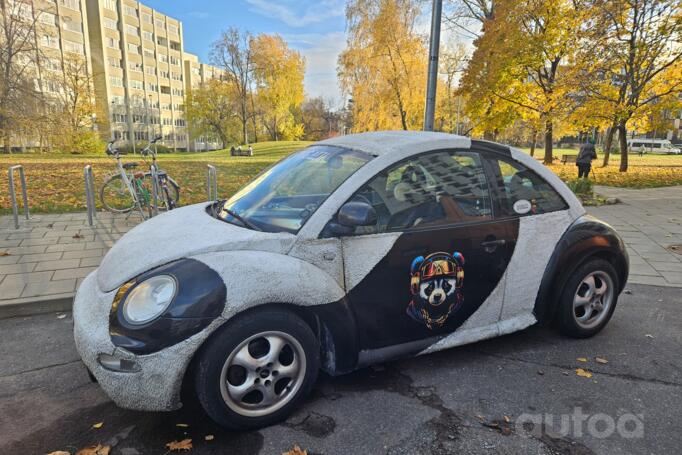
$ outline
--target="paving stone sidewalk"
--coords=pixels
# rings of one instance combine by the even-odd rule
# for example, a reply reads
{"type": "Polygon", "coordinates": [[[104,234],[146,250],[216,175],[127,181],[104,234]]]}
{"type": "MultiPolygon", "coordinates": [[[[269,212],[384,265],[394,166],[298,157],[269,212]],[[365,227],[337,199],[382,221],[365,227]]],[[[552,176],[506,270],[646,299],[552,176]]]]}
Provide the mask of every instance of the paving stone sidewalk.
{"type": "MultiPolygon", "coordinates": [[[[95,227],[88,226],[86,213],[36,215],[29,222],[22,220],[20,230],[14,230],[11,216],[0,217],[0,317],[69,309],[77,286],[88,273],[98,266],[102,258],[115,241],[139,222],[141,217],[99,213],[95,227]]],[[[588,212],[612,224],[625,239],[630,255],[631,268],[630,279],[631,283],[682,287],[682,256],[667,249],[670,245],[682,244],[682,186],[655,189],[633,190],[604,187],[597,187],[598,194],[620,198],[622,204],[588,208],[588,212]]]]}
{"type": "Polygon", "coordinates": [[[21,220],[20,229],[14,229],[13,220],[10,216],[0,217],[0,317],[25,314],[47,310],[59,311],[69,309],[76,289],[85,276],[97,267],[104,255],[117,239],[141,221],[139,216],[114,215],[107,213],[98,213],[95,225],[89,227],[86,213],[70,213],[66,214],[42,214],[32,215],[31,221],[21,220]]]}

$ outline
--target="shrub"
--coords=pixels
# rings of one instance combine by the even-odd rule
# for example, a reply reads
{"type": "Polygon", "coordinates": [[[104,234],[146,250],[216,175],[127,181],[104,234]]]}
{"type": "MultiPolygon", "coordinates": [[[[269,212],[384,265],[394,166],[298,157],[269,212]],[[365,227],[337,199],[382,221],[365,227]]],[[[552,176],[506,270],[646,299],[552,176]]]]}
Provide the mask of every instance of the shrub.
{"type": "Polygon", "coordinates": [[[567,183],[568,187],[578,196],[593,196],[593,183],[590,179],[584,178],[569,180],[567,183]]]}

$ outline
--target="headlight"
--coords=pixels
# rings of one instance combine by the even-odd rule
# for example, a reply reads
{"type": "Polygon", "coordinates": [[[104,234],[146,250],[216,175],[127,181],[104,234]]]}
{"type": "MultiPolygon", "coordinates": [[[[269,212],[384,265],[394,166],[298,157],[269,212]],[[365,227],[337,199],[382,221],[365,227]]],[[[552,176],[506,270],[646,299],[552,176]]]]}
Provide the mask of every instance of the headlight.
{"type": "Polygon", "coordinates": [[[159,275],[150,278],[136,285],[125,300],[122,311],[123,316],[128,323],[136,325],[144,324],[153,320],[160,316],[166,310],[176,294],[177,288],[176,280],[172,276],[166,275],[159,275]]]}

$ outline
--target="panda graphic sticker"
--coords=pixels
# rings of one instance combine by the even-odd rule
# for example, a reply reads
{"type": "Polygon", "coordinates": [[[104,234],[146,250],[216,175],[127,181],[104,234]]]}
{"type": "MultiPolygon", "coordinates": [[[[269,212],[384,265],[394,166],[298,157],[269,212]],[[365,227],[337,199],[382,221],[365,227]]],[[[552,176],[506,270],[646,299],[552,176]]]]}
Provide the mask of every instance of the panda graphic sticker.
{"type": "Polygon", "coordinates": [[[413,260],[410,271],[411,277],[410,283],[412,298],[406,310],[408,315],[416,321],[422,323],[429,329],[436,329],[442,327],[447,321],[449,316],[461,306],[464,298],[462,291],[464,275],[464,256],[458,252],[451,254],[444,252],[436,252],[425,257],[419,256],[413,260]]]}

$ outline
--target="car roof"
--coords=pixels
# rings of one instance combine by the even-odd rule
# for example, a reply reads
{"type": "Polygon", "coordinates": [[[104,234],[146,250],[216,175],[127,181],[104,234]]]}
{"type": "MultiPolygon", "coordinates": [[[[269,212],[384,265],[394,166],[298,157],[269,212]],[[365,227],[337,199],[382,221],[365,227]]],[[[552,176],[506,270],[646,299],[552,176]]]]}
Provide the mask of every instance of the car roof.
{"type": "Polygon", "coordinates": [[[343,147],[361,151],[377,156],[410,150],[415,153],[443,148],[463,148],[467,149],[471,147],[471,139],[467,137],[435,132],[411,131],[383,131],[379,132],[371,132],[339,136],[319,142],[316,144],[343,147]]]}

